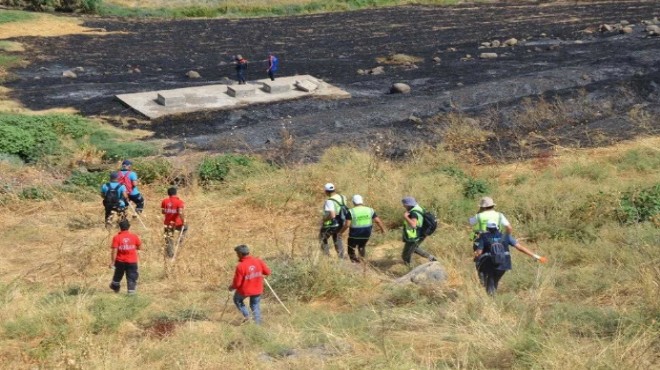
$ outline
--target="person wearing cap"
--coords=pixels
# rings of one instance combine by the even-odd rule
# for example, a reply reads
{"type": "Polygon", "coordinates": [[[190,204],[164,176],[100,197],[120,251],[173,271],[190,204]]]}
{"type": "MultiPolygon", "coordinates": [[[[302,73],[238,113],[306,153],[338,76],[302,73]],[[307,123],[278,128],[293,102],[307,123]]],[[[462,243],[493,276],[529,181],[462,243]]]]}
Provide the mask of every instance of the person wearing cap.
{"type": "Polygon", "coordinates": [[[250,256],[249,248],[245,245],[240,245],[234,248],[239,261],[236,267],[235,273],[232,284],[228,286],[229,291],[234,291],[233,302],[241,313],[246,321],[249,320],[250,315],[244,303],[245,299],[249,297],[249,305],[252,312],[255,323],[260,324],[261,322],[260,302],[263,291],[264,277],[270,275],[271,271],[264,261],[258,258],[250,256]]]}
{"type": "Polygon", "coordinates": [[[486,232],[481,233],[477,240],[474,252],[474,257],[477,268],[480,274],[484,278],[481,282],[489,295],[494,295],[497,290],[499,281],[507,270],[512,270],[512,265],[510,251],[510,246],[542,263],[547,263],[547,258],[533,253],[528,249],[520,244],[514,237],[509,234],[502,234],[499,230],[497,221],[488,221],[486,227],[486,232]],[[504,255],[502,263],[496,264],[493,248],[494,249],[495,244],[504,248],[499,253],[504,255]]]}
{"type": "Polygon", "coordinates": [[[273,82],[275,79],[275,73],[279,68],[279,59],[275,56],[273,52],[269,52],[268,59],[268,68],[267,70],[268,76],[273,82]]]}
{"type": "MultiPolygon", "coordinates": [[[[128,193],[128,200],[132,201],[135,205],[135,212],[138,214],[142,213],[144,206],[145,201],[138,188],[138,176],[135,172],[131,170],[132,164],[131,160],[126,159],[122,163],[120,171],[118,171],[118,181],[124,185],[128,193]]],[[[129,205],[127,201],[127,206],[129,205]]]]}
{"type": "MultiPolygon", "coordinates": [[[[499,230],[503,230],[505,234],[511,234],[513,230],[507,218],[501,213],[494,210],[495,204],[491,197],[482,197],[479,202],[479,209],[478,213],[469,219],[469,223],[472,225],[473,229],[471,236],[473,244],[473,250],[476,250],[478,237],[481,233],[486,232],[488,222],[493,222],[497,224],[499,230]]],[[[482,283],[484,283],[484,275],[479,272],[479,277],[482,283]]],[[[479,271],[478,266],[475,266],[478,272],[479,271]]]]}
{"type": "Polygon", "coordinates": [[[247,68],[248,61],[242,57],[243,56],[239,54],[235,56],[235,62],[234,60],[238,83],[239,85],[246,84],[246,79],[245,75],[247,68]]]}
{"type": "Polygon", "coordinates": [[[119,223],[120,228],[120,232],[113,237],[111,248],[111,261],[109,267],[114,269],[113,277],[109,287],[117,294],[120,290],[120,284],[124,275],[126,275],[128,294],[136,294],[137,282],[139,276],[138,267],[138,263],[139,251],[141,247],[141,241],[139,237],[129,231],[130,227],[129,221],[125,219],[119,223]]]}
{"type": "Polygon", "coordinates": [[[109,223],[112,212],[123,213],[127,203],[128,195],[126,187],[118,181],[119,176],[117,172],[112,172],[109,177],[110,181],[101,186],[101,196],[103,199],[103,203],[105,211],[105,222],[109,223]]]}
{"type": "Polygon", "coordinates": [[[324,191],[327,197],[324,203],[322,224],[319,236],[321,243],[321,247],[324,254],[329,255],[329,239],[332,238],[336,251],[340,259],[344,258],[344,250],[342,236],[343,228],[346,215],[346,197],[337,193],[334,184],[327,182],[324,186],[324,191]]]}
{"type": "Polygon", "coordinates": [[[413,252],[432,261],[438,260],[432,255],[419,247],[425,237],[419,233],[424,221],[424,210],[412,196],[407,196],[402,199],[402,204],[406,210],[404,214],[403,233],[404,248],[402,254],[402,259],[407,266],[411,265],[413,252]]]}
{"type": "Polygon", "coordinates": [[[349,228],[348,243],[348,254],[351,261],[357,263],[361,262],[366,257],[366,245],[371,235],[374,221],[382,234],[385,234],[385,227],[373,208],[368,207],[364,205],[364,201],[362,196],[357,194],[352,197],[352,202],[355,206],[350,209],[341,233],[349,228]],[[356,248],[358,249],[359,257],[355,253],[356,248]]]}

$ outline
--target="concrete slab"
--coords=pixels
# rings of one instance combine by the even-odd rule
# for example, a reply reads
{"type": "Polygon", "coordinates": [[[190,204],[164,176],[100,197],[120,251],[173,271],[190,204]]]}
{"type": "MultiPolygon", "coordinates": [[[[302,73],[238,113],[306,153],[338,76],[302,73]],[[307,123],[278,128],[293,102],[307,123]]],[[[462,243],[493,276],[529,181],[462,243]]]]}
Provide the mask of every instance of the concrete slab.
{"type": "Polygon", "coordinates": [[[265,92],[273,94],[277,94],[287,92],[291,90],[291,84],[287,81],[283,81],[278,80],[274,81],[268,81],[263,84],[263,88],[265,92]]]}
{"type": "Polygon", "coordinates": [[[116,95],[120,100],[145,116],[152,119],[174,114],[187,113],[200,111],[230,109],[257,103],[267,103],[309,97],[319,97],[333,99],[351,98],[349,93],[334,86],[326,83],[309,75],[299,75],[300,76],[277,77],[277,85],[289,85],[289,91],[274,94],[264,91],[266,83],[273,83],[268,79],[251,81],[246,85],[233,85],[217,84],[168,90],[152,91],[137,93],[116,95]],[[254,95],[233,97],[228,95],[230,86],[235,92],[239,86],[253,89],[254,95]],[[308,81],[319,87],[312,91],[303,91],[292,88],[297,81],[308,81]],[[184,102],[177,101],[175,97],[184,97],[184,102]],[[169,101],[168,97],[175,99],[172,106],[169,101]],[[159,103],[159,99],[164,101],[166,105],[159,103]]]}
{"type": "Polygon", "coordinates": [[[295,87],[300,90],[306,92],[311,92],[317,89],[318,85],[308,80],[304,79],[305,80],[297,80],[295,83],[295,87]]]}
{"type": "Polygon", "coordinates": [[[246,85],[234,85],[228,86],[227,91],[228,95],[232,97],[239,98],[243,98],[255,95],[256,87],[252,85],[244,84],[246,85]]]}

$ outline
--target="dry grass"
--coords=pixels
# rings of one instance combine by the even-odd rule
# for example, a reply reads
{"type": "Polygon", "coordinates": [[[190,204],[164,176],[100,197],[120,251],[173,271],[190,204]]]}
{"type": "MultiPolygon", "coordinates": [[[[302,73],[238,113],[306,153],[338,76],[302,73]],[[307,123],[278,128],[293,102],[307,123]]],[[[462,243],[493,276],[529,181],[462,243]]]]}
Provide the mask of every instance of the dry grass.
{"type": "MultiPolygon", "coordinates": [[[[272,170],[231,178],[210,192],[194,184],[181,189],[181,196],[187,203],[190,234],[173,265],[163,258],[160,216],[157,206],[166,186],[156,185],[142,188],[148,202],[144,221],[148,229],[133,221],[133,230],[145,240],[138,298],[110,294],[106,288],[111,273],[107,268],[109,233],[101,227],[100,197],[94,192],[63,193],[56,190],[60,179],[37,168],[0,164],[0,184],[11,178],[13,186],[52,187],[55,197],[44,202],[12,199],[0,209],[5,233],[0,241],[0,320],[4,325],[0,340],[0,359],[6,367],[46,366],[68,368],[122,368],[140,365],[156,368],[171,366],[196,369],[238,366],[252,368],[558,368],[588,368],[608,366],[619,368],[651,368],[657,365],[658,325],[649,319],[658,313],[658,253],[652,242],[659,235],[652,225],[621,225],[609,222],[595,231],[598,239],[594,244],[573,236],[551,237],[553,229],[594,223],[591,217],[572,224],[569,214],[593,194],[614,194],[630,186],[660,182],[659,171],[647,172],[620,165],[629,151],[658,151],[660,138],[648,138],[614,147],[557,154],[552,167],[537,169],[532,161],[502,166],[469,166],[445,151],[419,151],[413,160],[400,164],[386,162],[369,154],[341,148],[329,150],[318,164],[272,170]],[[401,243],[398,229],[374,238],[367,252],[373,266],[365,270],[320,258],[315,238],[322,195],[320,185],[332,180],[344,195],[362,194],[390,227],[398,226],[402,211],[397,199],[408,193],[441,212],[442,229],[423,245],[440,257],[449,274],[448,284],[431,288],[395,287],[387,281],[406,272],[399,262],[401,243]],[[494,183],[498,207],[509,215],[518,236],[527,236],[529,247],[549,256],[552,263],[540,267],[518,253],[514,255],[515,270],[504,275],[498,299],[488,299],[475,280],[464,219],[474,211],[474,200],[462,200],[456,180],[436,169],[457,166],[494,183]],[[313,264],[346,293],[325,295],[309,302],[286,298],[290,317],[269,294],[264,298],[264,327],[236,326],[238,315],[232,306],[222,313],[235,260],[232,246],[248,242],[256,255],[264,256],[275,269],[273,281],[297,270],[283,270],[280,264],[293,258],[294,267],[313,264]],[[591,180],[595,170],[606,171],[605,179],[591,180]],[[343,273],[351,279],[336,280],[343,273]]],[[[201,157],[176,157],[175,168],[190,171],[201,157]]],[[[283,297],[296,297],[286,284],[273,286],[283,297]]]]}
{"type": "Polygon", "coordinates": [[[109,4],[132,8],[161,8],[165,7],[172,8],[179,8],[196,6],[209,7],[216,7],[231,6],[247,8],[253,7],[256,8],[260,7],[262,8],[274,6],[289,5],[302,5],[311,3],[313,0],[170,0],[166,1],[160,0],[106,0],[105,2],[109,4]]]}
{"type": "Polygon", "coordinates": [[[6,39],[16,37],[32,36],[43,37],[50,37],[84,33],[90,35],[102,35],[107,33],[88,28],[82,26],[83,20],[79,18],[67,17],[45,14],[36,14],[34,17],[28,20],[17,22],[12,22],[0,24],[0,39],[6,39]]]}

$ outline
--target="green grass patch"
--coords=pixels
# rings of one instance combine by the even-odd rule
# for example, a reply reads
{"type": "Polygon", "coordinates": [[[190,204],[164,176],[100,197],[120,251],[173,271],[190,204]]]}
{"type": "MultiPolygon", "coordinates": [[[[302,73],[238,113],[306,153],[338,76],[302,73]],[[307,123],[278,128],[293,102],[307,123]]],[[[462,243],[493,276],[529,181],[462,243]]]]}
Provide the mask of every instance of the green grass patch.
{"type": "Polygon", "coordinates": [[[93,302],[89,309],[94,318],[91,329],[94,334],[115,332],[122,322],[135,320],[142,310],[144,310],[150,303],[148,299],[140,296],[111,295],[113,296],[99,297],[93,302]]]}
{"type": "Polygon", "coordinates": [[[12,22],[17,22],[24,21],[32,19],[34,15],[30,13],[22,11],[2,10],[0,13],[0,24],[12,22]]]}
{"type": "Polygon", "coordinates": [[[202,183],[207,184],[214,182],[220,182],[230,178],[245,178],[268,169],[271,166],[256,158],[248,156],[227,154],[204,158],[197,168],[197,174],[202,183]]]}
{"type": "Polygon", "coordinates": [[[637,189],[629,191],[623,194],[620,205],[620,213],[624,222],[631,223],[658,220],[660,217],[660,183],[653,185],[653,186],[641,189],[637,189]]]}
{"type": "Polygon", "coordinates": [[[75,115],[58,114],[34,116],[34,115],[0,114],[0,154],[18,156],[24,161],[30,163],[44,161],[51,163],[59,162],[72,152],[90,143],[104,152],[104,159],[131,158],[155,154],[157,150],[152,144],[141,142],[118,142],[119,135],[103,128],[91,120],[75,115]]]}

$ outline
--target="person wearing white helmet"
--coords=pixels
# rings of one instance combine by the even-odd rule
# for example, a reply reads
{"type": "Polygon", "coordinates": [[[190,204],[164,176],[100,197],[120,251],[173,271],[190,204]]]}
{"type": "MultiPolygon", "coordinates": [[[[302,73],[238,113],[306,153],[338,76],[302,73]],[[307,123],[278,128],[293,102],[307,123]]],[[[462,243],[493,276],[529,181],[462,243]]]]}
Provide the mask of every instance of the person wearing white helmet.
{"type": "MultiPolygon", "coordinates": [[[[501,213],[494,210],[495,204],[492,198],[487,196],[480,199],[479,204],[479,210],[476,215],[470,218],[469,222],[473,229],[471,236],[473,244],[473,250],[476,250],[477,246],[477,241],[481,233],[487,232],[487,223],[492,222],[496,224],[499,230],[504,231],[505,234],[511,234],[513,230],[507,218],[501,213]]],[[[476,266],[480,281],[484,284],[485,275],[479,271],[477,264],[476,266]]]]}
{"type": "Polygon", "coordinates": [[[375,222],[381,233],[385,233],[385,227],[373,208],[368,207],[364,205],[364,201],[361,195],[356,194],[352,198],[352,202],[355,206],[350,209],[341,233],[349,228],[348,243],[348,253],[349,257],[352,262],[359,263],[365,259],[366,255],[366,245],[371,235],[373,225],[375,222]],[[356,247],[359,253],[359,257],[355,254],[356,247]]]}
{"type": "Polygon", "coordinates": [[[417,202],[413,196],[407,196],[402,199],[402,204],[406,211],[404,214],[403,233],[404,248],[402,252],[402,259],[407,266],[411,267],[413,253],[422,256],[432,262],[437,261],[436,257],[421,248],[420,245],[424,240],[427,237],[420,232],[424,223],[424,216],[425,211],[417,202]]]}
{"type": "Polygon", "coordinates": [[[503,234],[499,231],[497,221],[488,221],[486,227],[486,232],[481,233],[476,242],[476,247],[474,251],[474,258],[479,274],[484,277],[481,282],[489,295],[495,295],[497,290],[499,281],[506,271],[512,269],[512,265],[510,251],[510,246],[542,263],[547,263],[547,258],[533,253],[528,249],[523,246],[514,238],[509,234],[503,234]]]}
{"type": "Polygon", "coordinates": [[[327,197],[326,201],[324,202],[322,223],[319,235],[322,251],[329,256],[329,239],[332,238],[336,251],[340,259],[344,258],[344,250],[342,238],[342,233],[344,224],[348,210],[346,206],[346,197],[336,193],[336,189],[333,183],[326,183],[324,186],[324,191],[327,197]]]}

